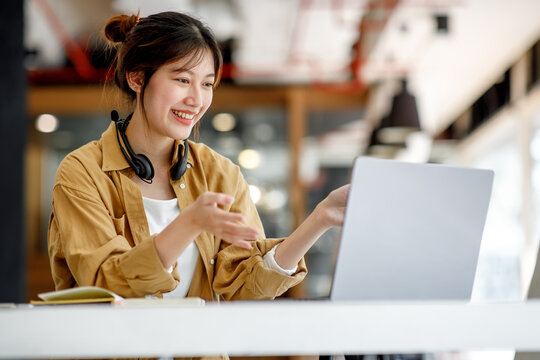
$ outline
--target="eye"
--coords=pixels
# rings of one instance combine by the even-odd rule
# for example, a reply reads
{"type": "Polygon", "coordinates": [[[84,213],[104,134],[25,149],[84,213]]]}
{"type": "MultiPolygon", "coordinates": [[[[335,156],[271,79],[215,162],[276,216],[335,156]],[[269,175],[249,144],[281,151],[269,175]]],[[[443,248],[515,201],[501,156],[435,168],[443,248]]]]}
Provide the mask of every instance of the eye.
{"type": "Polygon", "coordinates": [[[203,86],[211,88],[213,88],[214,84],[213,82],[206,82],[202,84],[204,85],[203,86]]]}
{"type": "Polygon", "coordinates": [[[177,79],[177,81],[183,84],[189,84],[189,80],[185,78],[179,78],[181,79],[177,79]]]}

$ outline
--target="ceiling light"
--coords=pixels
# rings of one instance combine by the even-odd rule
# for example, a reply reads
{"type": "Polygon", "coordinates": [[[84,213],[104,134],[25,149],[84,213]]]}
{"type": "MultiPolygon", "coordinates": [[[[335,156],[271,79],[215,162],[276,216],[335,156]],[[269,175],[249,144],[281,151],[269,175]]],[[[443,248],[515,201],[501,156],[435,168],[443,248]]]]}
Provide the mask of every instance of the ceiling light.
{"type": "Polygon", "coordinates": [[[36,119],[35,126],[38,131],[45,133],[50,133],[56,131],[58,127],[59,122],[57,118],[53,115],[49,114],[42,114],[36,119]]]}
{"type": "Polygon", "coordinates": [[[383,144],[387,144],[400,145],[405,143],[407,136],[412,133],[420,130],[420,126],[418,112],[415,97],[407,91],[407,81],[402,79],[402,87],[401,91],[393,97],[391,110],[390,114],[382,119],[380,127],[377,131],[377,139],[383,144]]]}
{"type": "Polygon", "coordinates": [[[253,185],[249,185],[249,188],[250,196],[253,202],[256,204],[260,201],[261,197],[261,191],[257,186],[253,185]]]}
{"type": "Polygon", "coordinates": [[[449,32],[449,19],[447,14],[435,14],[434,17],[436,25],[436,29],[437,33],[442,34],[448,34],[449,32]]]}
{"type": "Polygon", "coordinates": [[[242,151],[241,151],[238,157],[238,161],[240,165],[244,168],[249,169],[253,169],[257,168],[260,164],[261,160],[261,157],[258,151],[251,149],[246,149],[242,151]]]}
{"type": "Polygon", "coordinates": [[[378,130],[377,135],[377,139],[383,144],[403,144],[406,140],[409,135],[419,131],[416,129],[404,127],[386,127],[378,130]]]}
{"type": "Polygon", "coordinates": [[[236,120],[232,114],[228,113],[219,113],[214,116],[212,120],[212,124],[215,130],[219,131],[220,132],[227,132],[233,130],[236,125],[236,120]]]}

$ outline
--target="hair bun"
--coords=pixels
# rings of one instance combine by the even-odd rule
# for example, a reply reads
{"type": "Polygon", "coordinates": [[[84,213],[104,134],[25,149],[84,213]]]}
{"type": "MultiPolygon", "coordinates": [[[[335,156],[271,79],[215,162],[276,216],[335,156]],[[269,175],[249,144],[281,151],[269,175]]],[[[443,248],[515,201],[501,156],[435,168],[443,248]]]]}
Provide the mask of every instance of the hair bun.
{"type": "Polygon", "coordinates": [[[134,15],[119,15],[111,18],[105,26],[104,31],[105,37],[110,41],[114,43],[121,43],[125,41],[129,33],[133,27],[137,24],[138,16],[134,15]]]}

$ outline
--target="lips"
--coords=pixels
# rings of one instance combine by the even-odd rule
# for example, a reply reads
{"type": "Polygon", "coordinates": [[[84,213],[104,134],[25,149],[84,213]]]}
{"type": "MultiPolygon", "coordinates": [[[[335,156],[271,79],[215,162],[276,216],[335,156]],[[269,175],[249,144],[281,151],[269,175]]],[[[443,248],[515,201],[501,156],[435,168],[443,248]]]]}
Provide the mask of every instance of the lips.
{"type": "Polygon", "coordinates": [[[177,120],[181,123],[185,125],[191,125],[197,113],[178,111],[180,110],[171,110],[171,111],[177,120]]]}
{"type": "Polygon", "coordinates": [[[173,114],[177,116],[178,117],[189,120],[193,120],[193,119],[195,115],[196,114],[183,112],[176,110],[172,110],[173,114]]]}

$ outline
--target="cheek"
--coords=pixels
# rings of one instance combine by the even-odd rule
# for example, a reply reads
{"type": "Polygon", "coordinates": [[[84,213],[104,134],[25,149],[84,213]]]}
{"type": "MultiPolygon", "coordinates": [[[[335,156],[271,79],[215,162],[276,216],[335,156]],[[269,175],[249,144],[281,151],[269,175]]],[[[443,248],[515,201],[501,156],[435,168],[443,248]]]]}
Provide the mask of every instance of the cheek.
{"type": "Polygon", "coordinates": [[[175,103],[178,102],[178,98],[182,96],[183,95],[181,90],[177,87],[172,86],[170,87],[163,87],[159,93],[158,95],[162,102],[167,103],[170,105],[175,103]]]}
{"type": "Polygon", "coordinates": [[[166,91],[165,87],[158,87],[154,86],[146,91],[145,96],[145,107],[151,108],[158,112],[162,109],[165,108],[170,101],[171,91],[166,91]]]}
{"type": "Polygon", "coordinates": [[[212,102],[213,98],[213,93],[211,90],[207,96],[206,95],[203,103],[203,107],[205,113],[208,108],[209,108],[212,102]]]}

